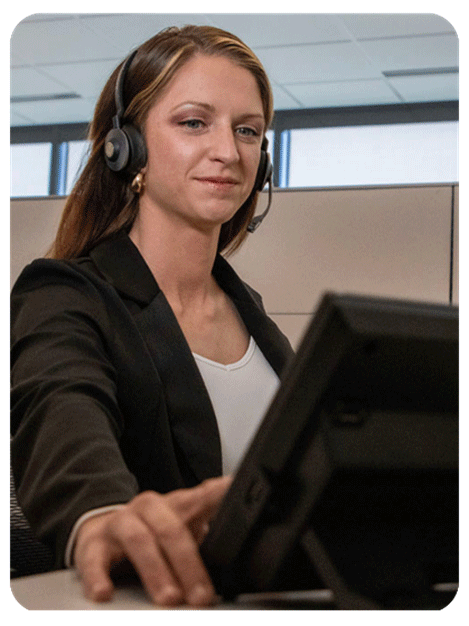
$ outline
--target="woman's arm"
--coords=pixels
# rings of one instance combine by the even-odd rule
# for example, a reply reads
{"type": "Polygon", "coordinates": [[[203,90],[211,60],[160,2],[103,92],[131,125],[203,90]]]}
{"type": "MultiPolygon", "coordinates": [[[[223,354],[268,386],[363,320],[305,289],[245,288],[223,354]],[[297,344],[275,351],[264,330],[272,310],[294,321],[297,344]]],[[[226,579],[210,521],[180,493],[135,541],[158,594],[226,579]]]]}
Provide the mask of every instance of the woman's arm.
{"type": "Polygon", "coordinates": [[[137,481],[124,462],[119,446],[119,441],[124,425],[116,396],[116,373],[109,358],[107,342],[113,341],[113,333],[96,293],[79,275],[58,264],[52,264],[49,272],[34,273],[34,266],[18,282],[12,293],[11,377],[12,389],[11,404],[12,464],[19,501],[36,535],[51,546],[56,556],[56,566],[61,567],[66,543],[74,522],[89,509],[128,501],[138,493],[137,481]]]}
{"type": "Polygon", "coordinates": [[[74,542],[73,562],[83,579],[85,591],[97,601],[111,597],[113,587],[109,572],[113,565],[127,560],[132,563],[153,600],[161,604],[172,604],[184,601],[194,605],[204,605],[214,600],[214,591],[198,551],[198,545],[203,538],[208,520],[212,517],[229,483],[229,478],[209,480],[194,488],[177,490],[163,495],[153,491],[140,492],[136,480],[123,459],[119,445],[125,426],[117,398],[117,378],[109,346],[115,339],[113,327],[94,287],[71,270],[54,265],[49,275],[23,277],[12,292],[12,463],[18,487],[19,499],[36,534],[52,546],[57,556],[56,566],[62,567],[65,548],[75,522],[86,512],[94,508],[121,503],[119,508],[85,520],[79,527],[74,542]]]}

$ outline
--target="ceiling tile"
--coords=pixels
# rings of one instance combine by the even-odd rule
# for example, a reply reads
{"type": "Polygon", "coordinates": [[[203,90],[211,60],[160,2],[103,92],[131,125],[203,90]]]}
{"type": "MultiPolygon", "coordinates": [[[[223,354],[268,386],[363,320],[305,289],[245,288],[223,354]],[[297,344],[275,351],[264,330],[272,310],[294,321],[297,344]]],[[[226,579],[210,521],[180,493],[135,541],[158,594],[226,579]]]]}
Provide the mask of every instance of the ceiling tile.
{"type": "Polygon", "coordinates": [[[11,69],[11,97],[30,96],[39,96],[63,93],[69,90],[63,84],[39,71],[33,68],[26,67],[11,69]]]}
{"type": "Polygon", "coordinates": [[[376,79],[374,80],[367,80],[305,84],[285,85],[285,88],[301,103],[303,107],[310,108],[332,107],[339,106],[355,106],[399,103],[400,101],[396,95],[383,80],[376,79]]]}
{"type": "MultiPolygon", "coordinates": [[[[140,13],[138,14],[98,15],[89,17],[85,16],[80,18],[80,23],[91,31],[96,33],[111,44],[113,49],[118,49],[121,57],[126,56],[131,50],[144,42],[166,27],[173,26],[182,26],[188,24],[207,24],[207,18],[202,14],[150,14],[140,13]]],[[[108,54],[107,58],[113,55],[108,54]]]]}
{"type": "Polygon", "coordinates": [[[264,47],[271,46],[273,42],[278,46],[323,42],[343,41],[350,39],[342,23],[334,15],[320,14],[211,14],[207,16],[218,26],[236,34],[251,47],[264,47]]]}
{"type": "Polygon", "coordinates": [[[374,41],[361,41],[359,45],[382,71],[421,69],[458,66],[458,39],[456,35],[442,35],[440,36],[427,36],[403,38],[374,41]]]}
{"type": "Polygon", "coordinates": [[[22,115],[17,114],[11,107],[10,114],[10,127],[21,126],[29,126],[35,124],[34,120],[22,115]]]}
{"type": "Polygon", "coordinates": [[[15,114],[26,117],[32,120],[36,124],[72,123],[79,122],[89,122],[92,116],[95,104],[94,99],[77,99],[75,100],[60,100],[41,102],[35,102],[19,103],[11,105],[11,109],[15,114]]]}
{"type": "Polygon", "coordinates": [[[424,102],[454,100],[458,100],[459,74],[441,74],[439,75],[418,76],[404,77],[394,77],[388,79],[390,84],[409,102],[424,102]]]}
{"type": "Polygon", "coordinates": [[[339,43],[337,44],[325,44],[309,45],[275,48],[261,48],[255,50],[270,76],[278,83],[308,82],[330,80],[373,78],[381,77],[380,71],[370,64],[365,55],[355,43],[339,43]]]}
{"type": "Polygon", "coordinates": [[[359,39],[379,38],[388,37],[407,36],[425,34],[447,33],[454,32],[453,26],[445,19],[435,14],[341,14],[340,18],[354,36],[359,39]]]}
{"type": "Polygon", "coordinates": [[[20,56],[21,52],[21,48],[19,47],[13,49],[13,47],[11,44],[10,55],[10,68],[21,67],[25,65],[26,61],[20,56]]]}
{"type": "Polygon", "coordinates": [[[21,20],[21,22],[33,22],[52,21],[56,21],[66,19],[74,19],[80,16],[79,14],[67,13],[34,13],[21,20]]]}
{"type": "Polygon", "coordinates": [[[274,100],[274,106],[275,110],[289,110],[301,108],[300,104],[297,100],[293,98],[291,94],[282,87],[284,86],[279,86],[272,82],[272,88],[274,100]]]}
{"type": "Polygon", "coordinates": [[[111,46],[109,42],[98,36],[93,32],[83,27],[78,19],[65,19],[39,22],[21,22],[15,29],[11,38],[11,52],[30,64],[43,64],[73,62],[86,60],[111,58],[116,56],[116,48],[111,46]]]}
{"type": "Polygon", "coordinates": [[[45,65],[40,68],[46,73],[69,87],[70,91],[77,93],[84,97],[98,97],[111,73],[121,61],[120,57],[107,61],[93,61],[78,63],[69,63],[61,65],[45,65]]]}

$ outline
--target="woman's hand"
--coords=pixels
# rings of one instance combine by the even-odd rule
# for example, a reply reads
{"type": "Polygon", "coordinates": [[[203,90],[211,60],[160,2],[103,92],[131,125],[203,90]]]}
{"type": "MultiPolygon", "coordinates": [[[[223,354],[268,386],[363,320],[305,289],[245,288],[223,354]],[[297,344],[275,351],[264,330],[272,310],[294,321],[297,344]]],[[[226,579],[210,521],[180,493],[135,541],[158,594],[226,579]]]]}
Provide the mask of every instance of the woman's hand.
{"type": "Polygon", "coordinates": [[[198,548],[208,530],[208,523],[215,513],[230,483],[229,476],[207,480],[194,488],[177,490],[164,495],[151,491],[141,493],[122,508],[89,519],[83,523],[78,532],[74,552],[74,563],[82,579],[86,596],[96,601],[105,601],[111,599],[113,588],[110,573],[111,566],[126,559],[131,562],[147,591],[154,602],[161,605],[173,605],[185,603],[195,606],[210,605],[215,599],[215,591],[200,555],[198,548]]]}

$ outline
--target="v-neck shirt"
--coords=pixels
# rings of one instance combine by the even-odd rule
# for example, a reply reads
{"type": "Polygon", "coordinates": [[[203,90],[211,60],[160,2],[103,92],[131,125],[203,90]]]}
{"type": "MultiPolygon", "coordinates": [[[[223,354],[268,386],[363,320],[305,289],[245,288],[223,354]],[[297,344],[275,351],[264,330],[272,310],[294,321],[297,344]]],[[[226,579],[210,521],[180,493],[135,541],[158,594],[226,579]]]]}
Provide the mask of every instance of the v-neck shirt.
{"type": "Polygon", "coordinates": [[[195,359],[207,389],[217,420],[221,443],[223,474],[233,473],[236,469],[270,404],[279,386],[279,378],[266,359],[251,335],[247,351],[241,359],[233,363],[225,365],[193,353],[195,359]]]}

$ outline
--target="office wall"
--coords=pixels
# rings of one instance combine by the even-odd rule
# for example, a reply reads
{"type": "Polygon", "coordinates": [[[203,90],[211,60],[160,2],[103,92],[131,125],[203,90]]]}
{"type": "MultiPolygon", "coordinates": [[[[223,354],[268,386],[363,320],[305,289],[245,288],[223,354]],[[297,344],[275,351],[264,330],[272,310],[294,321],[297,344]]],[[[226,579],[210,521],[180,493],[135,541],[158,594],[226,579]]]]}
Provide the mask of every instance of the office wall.
{"type": "Polygon", "coordinates": [[[45,198],[43,199],[12,199],[10,205],[10,282],[12,287],[16,279],[25,265],[34,259],[45,255],[52,242],[59,223],[64,204],[66,198],[45,198]]]}
{"type": "Polygon", "coordinates": [[[454,203],[453,201],[454,208],[453,231],[452,235],[453,251],[452,276],[452,303],[459,304],[459,187],[455,185],[454,190],[454,203]]]}
{"type": "MultiPolygon", "coordinates": [[[[458,187],[431,186],[317,190],[276,190],[273,195],[272,209],[262,225],[230,260],[246,281],[262,293],[266,309],[293,343],[297,344],[323,292],[328,290],[449,303],[451,284],[455,303],[458,299],[458,187]],[[452,231],[454,236],[453,256],[451,264],[452,231]]],[[[52,240],[64,203],[63,197],[37,200],[11,200],[11,278],[12,284],[26,263],[45,253],[52,240]]],[[[259,212],[265,204],[266,194],[261,195],[259,212]]]]}
{"type": "MultiPolygon", "coordinates": [[[[441,186],[282,191],[275,193],[271,213],[232,261],[248,282],[262,293],[266,308],[293,343],[297,344],[323,292],[327,290],[448,303],[450,290],[452,186],[441,186]]],[[[453,268],[458,270],[456,253],[453,268]]]]}

